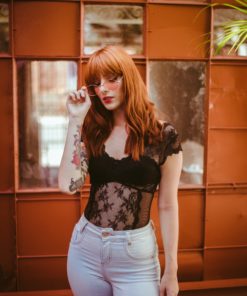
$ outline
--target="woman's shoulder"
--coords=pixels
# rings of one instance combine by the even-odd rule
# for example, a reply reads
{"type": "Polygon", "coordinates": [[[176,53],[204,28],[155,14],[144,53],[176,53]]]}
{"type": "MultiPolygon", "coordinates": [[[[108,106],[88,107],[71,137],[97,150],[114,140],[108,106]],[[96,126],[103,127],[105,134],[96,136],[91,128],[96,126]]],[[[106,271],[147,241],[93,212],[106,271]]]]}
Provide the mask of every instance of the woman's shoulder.
{"type": "Polygon", "coordinates": [[[173,136],[178,135],[178,132],[175,126],[171,121],[159,120],[159,121],[161,124],[161,137],[162,141],[166,141],[167,140],[173,136]]]}

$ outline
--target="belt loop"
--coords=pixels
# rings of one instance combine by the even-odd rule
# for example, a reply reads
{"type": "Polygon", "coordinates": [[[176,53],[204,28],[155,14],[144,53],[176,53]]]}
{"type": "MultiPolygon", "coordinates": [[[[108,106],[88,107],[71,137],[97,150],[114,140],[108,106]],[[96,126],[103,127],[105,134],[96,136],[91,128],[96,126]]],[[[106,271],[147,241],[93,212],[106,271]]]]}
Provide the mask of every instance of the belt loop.
{"type": "Polygon", "coordinates": [[[156,231],[156,227],[152,219],[151,220],[151,224],[154,231],[156,231]]]}
{"type": "Polygon", "coordinates": [[[132,242],[131,237],[129,232],[127,231],[126,233],[128,245],[131,245],[132,242]]]}
{"type": "Polygon", "coordinates": [[[84,232],[83,231],[85,227],[88,223],[88,221],[83,218],[85,217],[81,217],[81,218],[77,224],[78,229],[80,232],[84,232]]]}

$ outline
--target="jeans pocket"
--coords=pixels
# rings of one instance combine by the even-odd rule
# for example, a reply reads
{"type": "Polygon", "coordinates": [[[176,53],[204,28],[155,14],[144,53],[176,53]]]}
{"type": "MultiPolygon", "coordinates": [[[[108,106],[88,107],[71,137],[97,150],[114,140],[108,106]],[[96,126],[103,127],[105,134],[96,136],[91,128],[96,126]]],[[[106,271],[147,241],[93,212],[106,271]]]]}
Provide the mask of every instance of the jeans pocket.
{"type": "Polygon", "coordinates": [[[152,233],[136,239],[132,239],[131,241],[125,241],[125,250],[127,254],[130,258],[139,260],[143,259],[147,259],[154,258],[156,254],[157,248],[155,237],[152,233]]]}
{"type": "Polygon", "coordinates": [[[72,232],[70,243],[76,245],[74,244],[78,244],[82,242],[85,235],[85,226],[81,228],[78,223],[76,223],[72,232]]]}

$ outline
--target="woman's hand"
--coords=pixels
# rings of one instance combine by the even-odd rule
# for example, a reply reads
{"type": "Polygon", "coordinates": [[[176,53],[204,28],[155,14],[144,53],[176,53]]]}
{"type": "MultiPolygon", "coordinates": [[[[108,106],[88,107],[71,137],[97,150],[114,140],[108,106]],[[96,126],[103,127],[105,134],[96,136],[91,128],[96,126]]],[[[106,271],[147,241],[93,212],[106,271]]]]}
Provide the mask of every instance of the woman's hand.
{"type": "Polygon", "coordinates": [[[177,276],[176,274],[172,275],[166,274],[164,273],[161,279],[160,286],[160,295],[158,296],[177,296],[179,291],[179,288],[177,276]]]}
{"type": "Polygon", "coordinates": [[[91,101],[86,88],[84,85],[81,89],[70,93],[67,99],[66,104],[67,109],[69,117],[70,118],[79,118],[82,122],[91,106],[91,101]]]}

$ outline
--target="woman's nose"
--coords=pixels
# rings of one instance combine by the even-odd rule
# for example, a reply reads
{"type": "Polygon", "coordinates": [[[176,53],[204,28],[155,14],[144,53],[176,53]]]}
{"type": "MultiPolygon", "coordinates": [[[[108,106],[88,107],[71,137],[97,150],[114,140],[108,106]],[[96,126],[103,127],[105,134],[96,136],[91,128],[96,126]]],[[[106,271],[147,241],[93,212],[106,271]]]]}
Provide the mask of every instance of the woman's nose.
{"type": "Polygon", "coordinates": [[[104,82],[100,84],[100,91],[104,93],[108,91],[106,87],[105,88],[105,83],[104,82]]]}

